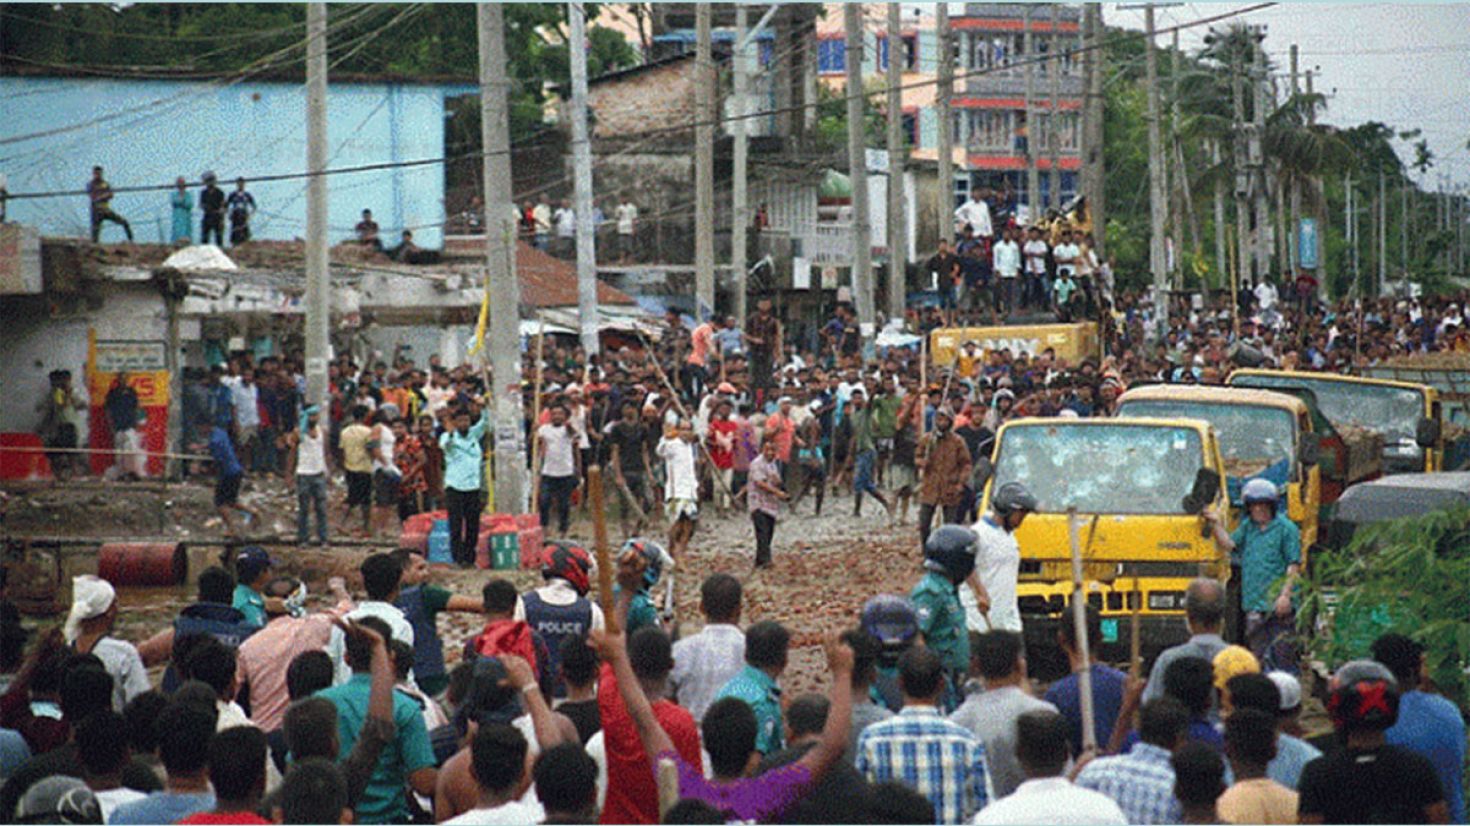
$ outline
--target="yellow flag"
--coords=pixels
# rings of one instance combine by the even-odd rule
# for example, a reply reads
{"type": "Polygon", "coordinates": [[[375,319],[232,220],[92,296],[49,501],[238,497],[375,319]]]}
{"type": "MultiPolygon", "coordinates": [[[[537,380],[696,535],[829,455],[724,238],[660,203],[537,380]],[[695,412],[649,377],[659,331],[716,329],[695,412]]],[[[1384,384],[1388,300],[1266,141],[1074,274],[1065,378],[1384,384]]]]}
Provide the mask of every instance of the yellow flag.
{"type": "Polygon", "coordinates": [[[470,356],[476,354],[483,349],[488,319],[489,303],[488,290],[482,301],[476,326],[474,341],[468,352],[470,356]]]}

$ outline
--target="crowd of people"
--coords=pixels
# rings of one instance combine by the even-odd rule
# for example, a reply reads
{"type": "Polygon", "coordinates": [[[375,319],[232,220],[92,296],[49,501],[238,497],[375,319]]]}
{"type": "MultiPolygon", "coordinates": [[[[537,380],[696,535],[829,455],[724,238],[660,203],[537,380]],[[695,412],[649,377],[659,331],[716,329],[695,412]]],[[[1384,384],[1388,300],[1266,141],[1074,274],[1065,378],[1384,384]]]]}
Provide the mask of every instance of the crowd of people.
{"type": "Polygon", "coordinates": [[[488,576],[479,595],[456,594],[436,584],[422,553],[409,548],[364,558],[357,598],[335,579],[324,602],[253,545],[197,577],[197,600],[149,639],[117,638],[118,595],[111,583],[90,575],[75,577],[65,624],[26,631],[8,602],[0,602],[0,818],[25,823],[985,823],[1464,823],[1462,780],[1466,732],[1459,708],[1424,684],[1424,651],[1401,633],[1384,634],[1372,644],[1372,658],[1340,664],[1325,691],[1332,732],[1308,738],[1302,729],[1303,685],[1293,673],[1264,670],[1251,652],[1222,638],[1226,591],[1217,580],[1195,580],[1185,595],[1188,641],[1159,655],[1146,681],[1097,661],[1102,623],[1089,606],[1083,624],[1061,623],[1057,641],[1072,662],[1071,673],[1041,688],[1030,679],[1022,634],[1012,629],[966,630],[957,594],[978,564],[973,530],[948,524],[930,535],[921,570],[892,572],[894,584],[914,583],[910,595],[876,594],[825,647],[831,687],[824,693],[782,695],[798,628],[746,615],[742,582],[730,573],[713,573],[700,586],[701,628],[681,635],[650,603],[669,556],[655,540],[632,539],[616,554],[614,591],[596,593],[594,557],[573,541],[548,542],[541,562],[544,585],[519,593],[510,580],[488,576]],[[481,614],[485,625],[464,639],[442,639],[436,619],[445,610],[481,614]],[[463,649],[460,662],[447,668],[446,652],[463,649]]]}

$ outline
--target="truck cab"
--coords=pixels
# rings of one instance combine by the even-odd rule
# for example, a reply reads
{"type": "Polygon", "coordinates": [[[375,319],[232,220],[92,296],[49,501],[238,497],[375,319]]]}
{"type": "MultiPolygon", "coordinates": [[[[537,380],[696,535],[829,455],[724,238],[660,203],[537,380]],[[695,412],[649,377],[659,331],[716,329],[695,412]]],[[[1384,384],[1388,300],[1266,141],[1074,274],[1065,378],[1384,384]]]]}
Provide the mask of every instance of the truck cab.
{"type": "Polygon", "coordinates": [[[1230,386],[1269,389],[1303,387],[1313,392],[1323,413],[1338,428],[1354,427],[1376,432],[1382,436],[1382,469],[1384,474],[1439,471],[1444,468],[1445,450],[1443,413],[1436,389],[1422,384],[1311,372],[1270,370],[1250,368],[1233,371],[1228,380],[1230,386]]]}
{"type": "Polygon", "coordinates": [[[1201,575],[1229,579],[1229,557],[1219,553],[1205,527],[1202,512],[1211,507],[1228,519],[1230,507],[1219,438],[1207,420],[1164,418],[1064,419],[1018,419],[1001,426],[992,453],[993,471],[984,490],[982,506],[987,512],[992,492],[1008,482],[1021,482],[1038,498],[1038,508],[1015,533],[1022,554],[1018,595],[1033,676],[1052,680],[1068,672],[1054,637],[1072,592],[1068,508],[1075,508],[1081,520],[1079,540],[1087,599],[1100,613],[1103,626],[1103,658],[1116,662],[1130,658],[1130,616],[1137,610],[1145,657],[1188,638],[1183,616],[1184,592],[1190,580],[1201,575]]]}
{"type": "Polygon", "coordinates": [[[1241,489],[1248,480],[1264,477],[1282,491],[1288,518],[1298,525],[1304,550],[1317,542],[1323,478],[1318,463],[1318,442],[1310,409],[1301,399],[1286,394],[1262,390],[1183,385],[1152,385],[1132,388],[1119,398],[1118,417],[1190,418],[1208,421],[1217,432],[1227,475],[1227,487],[1232,507],[1241,508],[1241,489]]]}

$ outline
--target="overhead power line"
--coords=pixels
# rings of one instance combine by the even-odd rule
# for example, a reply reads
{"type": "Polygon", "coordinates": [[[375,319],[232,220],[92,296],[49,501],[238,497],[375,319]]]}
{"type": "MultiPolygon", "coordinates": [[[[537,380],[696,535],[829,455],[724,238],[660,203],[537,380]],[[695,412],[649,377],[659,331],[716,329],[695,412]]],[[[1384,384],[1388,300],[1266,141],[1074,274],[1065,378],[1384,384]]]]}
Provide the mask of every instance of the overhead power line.
{"type": "MultiPolygon", "coordinates": [[[[493,153],[469,152],[456,155],[400,161],[373,163],[327,169],[319,173],[301,172],[243,176],[256,183],[289,180],[304,180],[319,175],[328,176],[437,165],[455,161],[477,159],[493,153]]],[[[660,135],[682,132],[704,125],[718,126],[732,121],[762,118],[777,114],[801,111],[821,105],[820,101],[809,101],[780,107],[734,115],[717,114],[711,121],[694,120],[648,131],[639,136],[645,140],[660,135]]],[[[1267,1],[1158,29],[1156,35],[1206,26],[1279,5],[1275,0],[1267,1]]],[[[1041,64],[1051,59],[1051,54],[1042,54],[1015,61],[1005,67],[989,67],[955,73],[954,81],[1011,70],[1032,63],[1041,64]]],[[[1100,42],[1066,49],[1066,54],[1074,55],[1145,37],[1143,32],[1128,31],[1120,33],[1100,42]]],[[[0,139],[0,146],[74,130],[119,116],[114,113],[89,122],[27,135],[0,139]]],[[[14,200],[83,196],[87,194],[85,189],[11,193],[8,197],[14,200]]],[[[176,181],[167,183],[112,187],[115,194],[168,191],[176,188],[176,181]]],[[[929,78],[902,85],[902,91],[938,85],[938,78],[929,78]]],[[[844,89],[842,95],[827,102],[844,102],[850,97],[868,97],[869,92],[844,89]]],[[[517,147],[512,147],[504,152],[495,154],[511,154],[517,147]]],[[[201,185],[198,180],[190,185],[201,185]]]]}

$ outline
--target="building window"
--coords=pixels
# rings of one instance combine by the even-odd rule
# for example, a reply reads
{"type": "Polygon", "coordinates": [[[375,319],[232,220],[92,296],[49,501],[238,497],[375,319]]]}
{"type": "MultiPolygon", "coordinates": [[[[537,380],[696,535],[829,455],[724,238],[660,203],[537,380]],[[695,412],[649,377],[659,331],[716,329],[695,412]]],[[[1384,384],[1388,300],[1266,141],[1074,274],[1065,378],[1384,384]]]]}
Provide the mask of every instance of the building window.
{"type": "Polygon", "coordinates": [[[818,68],[820,74],[840,74],[846,71],[845,39],[821,39],[818,44],[818,68]]]}
{"type": "Polygon", "coordinates": [[[902,36],[904,52],[904,67],[906,71],[916,71],[918,62],[918,47],[916,35],[902,36]]]}
{"type": "Polygon", "coordinates": [[[1008,33],[1004,34],[983,33],[968,35],[969,68],[1004,75],[1014,74],[1015,64],[1024,57],[1024,35],[1008,33]]]}
{"type": "Polygon", "coordinates": [[[901,129],[908,146],[915,147],[919,146],[918,119],[917,113],[913,112],[906,112],[901,115],[901,129]]]}
{"type": "Polygon", "coordinates": [[[877,67],[879,71],[886,71],[889,64],[889,57],[888,40],[886,36],[879,36],[875,35],[877,58],[877,67]]]}
{"type": "Polygon", "coordinates": [[[1012,113],[1006,110],[988,109],[973,109],[968,112],[968,132],[966,146],[970,152],[1011,152],[1012,133],[1014,128],[1012,113]]]}
{"type": "Polygon", "coordinates": [[[962,110],[951,111],[951,146],[965,146],[965,132],[966,112],[962,110]]]}

